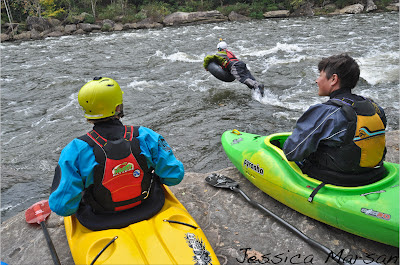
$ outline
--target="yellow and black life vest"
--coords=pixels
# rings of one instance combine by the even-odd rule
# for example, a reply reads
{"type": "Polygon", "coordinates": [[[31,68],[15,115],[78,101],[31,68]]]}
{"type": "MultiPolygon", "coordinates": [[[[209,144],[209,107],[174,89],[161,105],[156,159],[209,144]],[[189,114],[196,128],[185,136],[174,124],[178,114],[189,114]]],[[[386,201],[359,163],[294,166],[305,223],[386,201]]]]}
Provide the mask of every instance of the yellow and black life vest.
{"type": "Polygon", "coordinates": [[[330,102],[335,105],[340,106],[351,120],[351,125],[354,126],[354,119],[356,123],[355,129],[348,130],[346,139],[352,138],[352,140],[345,144],[356,145],[361,151],[358,166],[362,168],[373,168],[377,166],[381,163],[385,153],[385,126],[378,113],[381,112],[375,102],[366,99],[361,101],[353,101],[349,99],[344,98],[340,99],[331,99],[330,102]],[[354,111],[356,116],[354,118],[354,111]]]}
{"type": "Polygon", "coordinates": [[[357,186],[372,183],[384,177],[386,173],[383,162],[386,153],[385,142],[385,117],[377,105],[370,99],[353,100],[346,98],[334,98],[323,104],[339,106],[348,122],[344,137],[342,138],[343,142],[340,146],[331,146],[321,143],[318,147],[317,151],[313,153],[305,160],[302,169],[303,173],[327,183],[343,186],[357,186]]]}

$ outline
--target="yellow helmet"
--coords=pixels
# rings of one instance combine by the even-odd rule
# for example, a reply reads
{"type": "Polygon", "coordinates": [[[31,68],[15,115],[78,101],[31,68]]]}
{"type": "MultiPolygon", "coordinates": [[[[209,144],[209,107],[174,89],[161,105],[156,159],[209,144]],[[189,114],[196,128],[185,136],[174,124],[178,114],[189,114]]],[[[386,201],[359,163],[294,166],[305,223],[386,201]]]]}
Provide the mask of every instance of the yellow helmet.
{"type": "Polygon", "coordinates": [[[85,112],[84,116],[88,119],[100,119],[117,115],[116,111],[116,107],[124,102],[122,96],[123,92],[120,88],[119,84],[114,80],[110,78],[104,77],[96,77],[91,81],[90,81],[83,86],[80,90],[78,94],[78,102],[85,112]]]}

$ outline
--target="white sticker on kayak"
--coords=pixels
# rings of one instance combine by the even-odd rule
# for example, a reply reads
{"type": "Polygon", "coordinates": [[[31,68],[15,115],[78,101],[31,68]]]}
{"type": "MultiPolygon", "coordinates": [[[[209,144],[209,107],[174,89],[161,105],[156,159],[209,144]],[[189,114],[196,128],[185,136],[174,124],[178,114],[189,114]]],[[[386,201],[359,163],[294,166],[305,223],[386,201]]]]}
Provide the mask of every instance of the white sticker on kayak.
{"type": "Polygon", "coordinates": [[[187,233],[185,237],[187,243],[188,243],[189,247],[193,249],[194,256],[193,257],[193,261],[196,262],[194,265],[211,265],[211,261],[210,252],[206,250],[205,245],[202,239],[199,239],[195,234],[191,233],[187,233]]]}
{"type": "Polygon", "coordinates": [[[242,140],[243,142],[243,138],[237,138],[239,139],[234,139],[231,144],[232,145],[240,143],[242,140]]]}
{"type": "Polygon", "coordinates": [[[367,215],[379,218],[385,220],[389,221],[391,219],[391,215],[389,214],[388,214],[373,210],[373,209],[362,208],[361,211],[363,213],[367,215]]]}

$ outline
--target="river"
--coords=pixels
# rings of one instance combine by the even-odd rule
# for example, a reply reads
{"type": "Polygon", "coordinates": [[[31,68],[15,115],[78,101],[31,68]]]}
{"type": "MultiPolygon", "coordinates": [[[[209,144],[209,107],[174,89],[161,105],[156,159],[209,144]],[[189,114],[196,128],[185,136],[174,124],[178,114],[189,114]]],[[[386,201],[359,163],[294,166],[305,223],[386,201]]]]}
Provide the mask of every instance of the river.
{"type": "Polygon", "coordinates": [[[33,41],[1,43],[1,215],[2,221],[26,209],[35,202],[48,197],[56,164],[62,148],[74,138],[82,135],[92,127],[84,119],[77,101],[77,94],[81,86],[96,76],[110,77],[118,81],[124,92],[124,124],[141,125],[151,128],[162,135],[171,146],[177,158],[183,162],[186,171],[199,172],[208,172],[232,166],[221,147],[220,136],[225,130],[236,129],[263,135],[284,131],[291,131],[298,117],[312,104],[327,100],[318,96],[315,81],[318,75],[317,64],[322,57],[347,52],[359,62],[361,70],[361,78],[354,92],[373,99],[385,108],[388,119],[388,131],[399,129],[399,16],[396,12],[369,14],[256,20],[248,22],[232,22],[165,28],[157,30],[141,30],[68,36],[33,41]],[[208,54],[214,53],[219,38],[223,38],[235,54],[246,63],[254,76],[265,85],[265,98],[261,97],[237,81],[230,83],[221,82],[203,69],[202,60],[208,54]]]}

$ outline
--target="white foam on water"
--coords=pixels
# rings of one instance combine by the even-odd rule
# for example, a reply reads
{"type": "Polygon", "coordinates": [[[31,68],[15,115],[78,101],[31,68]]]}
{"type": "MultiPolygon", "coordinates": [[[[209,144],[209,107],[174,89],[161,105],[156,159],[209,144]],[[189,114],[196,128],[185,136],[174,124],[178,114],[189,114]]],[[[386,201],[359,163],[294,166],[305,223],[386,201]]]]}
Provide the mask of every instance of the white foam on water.
{"type": "Polygon", "coordinates": [[[71,106],[79,104],[77,102],[77,94],[79,93],[73,93],[68,97],[69,101],[68,103],[60,107],[61,106],[55,106],[56,110],[54,112],[50,112],[50,113],[43,117],[38,121],[34,122],[31,123],[31,127],[36,127],[40,125],[42,126],[39,128],[42,128],[49,124],[52,124],[58,121],[58,119],[52,120],[51,119],[53,116],[59,113],[68,113],[68,110],[71,106]]]}
{"type": "MultiPolygon", "coordinates": [[[[302,113],[308,109],[310,105],[318,104],[326,101],[326,98],[318,96],[315,92],[315,88],[308,86],[304,86],[303,82],[303,78],[298,80],[296,85],[288,89],[284,93],[278,91],[279,95],[275,94],[274,92],[267,88],[265,88],[264,97],[257,101],[261,103],[266,105],[270,105],[290,110],[296,110],[302,113]],[[304,99],[305,95],[309,95],[311,92],[311,99],[309,96],[307,100],[304,99]]],[[[296,119],[299,117],[295,117],[296,119]]]]}
{"type": "Polygon", "coordinates": [[[54,60],[65,62],[71,61],[74,59],[72,58],[67,55],[62,55],[54,57],[54,60]]]}
{"type": "Polygon", "coordinates": [[[5,46],[2,42],[0,45],[0,49],[6,49],[8,50],[11,49],[19,47],[15,45],[10,44],[12,45],[9,45],[5,46]]]}
{"type": "Polygon", "coordinates": [[[168,55],[161,51],[157,50],[155,54],[153,55],[159,57],[165,60],[168,60],[174,62],[178,61],[185,62],[194,62],[196,63],[201,62],[203,61],[203,57],[198,56],[190,54],[188,54],[184,52],[178,52],[168,55]]]}
{"type": "Polygon", "coordinates": [[[268,64],[273,65],[283,64],[296,63],[306,60],[307,57],[304,55],[294,55],[287,58],[282,59],[277,57],[278,56],[272,56],[267,58],[266,61],[268,64]]]}
{"type": "Polygon", "coordinates": [[[363,57],[356,58],[360,66],[360,76],[368,82],[369,84],[374,85],[381,83],[387,83],[398,82],[400,76],[399,55],[398,51],[391,51],[381,52],[371,51],[370,53],[363,57]]]}
{"type": "Polygon", "coordinates": [[[253,51],[247,53],[241,54],[244,55],[250,56],[248,55],[255,56],[264,56],[272,54],[275,54],[279,52],[290,53],[290,54],[299,52],[303,51],[303,47],[302,49],[298,44],[294,44],[282,43],[278,42],[274,47],[268,49],[264,49],[253,51]]]}
{"type": "MultiPolygon", "coordinates": [[[[193,91],[196,91],[205,92],[210,90],[210,86],[206,84],[211,80],[214,82],[218,82],[220,81],[216,81],[215,76],[214,78],[211,74],[207,74],[204,79],[195,79],[191,81],[188,85],[188,88],[193,91]]],[[[220,84],[220,88],[222,88],[226,86],[226,83],[224,82],[220,84]]]]}
{"type": "Polygon", "coordinates": [[[0,208],[0,211],[3,212],[11,209],[18,206],[19,205],[21,204],[18,203],[14,205],[7,205],[0,208]]]}
{"type": "Polygon", "coordinates": [[[7,205],[3,206],[0,208],[0,212],[2,212],[10,210],[19,206],[25,203],[26,202],[31,200],[35,198],[36,197],[30,197],[23,201],[15,204],[13,205],[7,205]]]}
{"type": "MultiPolygon", "coordinates": [[[[9,141],[3,143],[3,145],[7,145],[9,144],[15,139],[22,137],[23,138],[24,136],[22,135],[28,134],[28,135],[32,132],[30,131],[26,131],[26,132],[19,134],[10,138],[10,140],[7,140],[9,141]]],[[[3,130],[2,133],[3,135],[3,130]]]]}
{"type": "Polygon", "coordinates": [[[172,104],[162,108],[160,108],[156,111],[163,112],[168,109],[174,106],[175,106],[179,104],[177,102],[173,102],[172,104]]]}
{"type": "Polygon", "coordinates": [[[32,113],[33,107],[25,107],[27,108],[23,108],[15,110],[15,113],[24,113],[25,116],[30,115],[28,114],[32,113]]]}
{"type": "Polygon", "coordinates": [[[135,90],[139,91],[143,91],[147,88],[151,87],[152,86],[149,81],[143,80],[134,80],[127,84],[128,89],[129,88],[133,88],[135,90]]]}
{"type": "Polygon", "coordinates": [[[285,106],[287,103],[282,102],[279,98],[279,96],[275,95],[273,92],[266,88],[264,90],[264,95],[262,98],[261,95],[258,91],[252,90],[252,97],[256,100],[263,104],[277,106],[285,106]]]}
{"type": "Polygon", "coordinates": [[[191,62],[200,62],[203,60],[194,57],[194,56],[188,54],[183,52],[178,52],[173,54],[166,56],[168,57],[164,58],[173,61],[191,62]]]}
{"type": "Polygon", "coordinates": [[[189,85],[189,89],[190,88],[195,91],[195,90],[199,90],[201,92],[205,92],[210,90],[209,86],[203,85],[196,85],[198,86],[189,85]]]}
{"type": "Polygon", "coordinates": [[[130,32],[128,33],[124,33],[122,34],[122,38],[143,38],[147,36],[147,34],[144,34],[140,32],[130,32]]]}
{"type": "Polygon", "coordinates": [[[73,39],[76,37],[72,35],[64,35],[66,36],[62,36],[58,39],[62,42],[63,42],[68,39],[73,39]]]}
{"type": "Polygon", "coordinates": [[[32,64],[26,63],[28,64],[22,64],[20,67],[23,69],[29,69],[33,67],[38,68],[47,64],[48,63],[44,62],[40,64],[32,64]]]}
{"type": "MultiPolygon", "coordinates": [[[[16,79],[13,78],[11,78],[5,77],[7,78],[2,77],[1,79],[0,77],[1,83],[5,82],[9,83],[7,82],[12,82],[16,79]]],[[[3,83],[2,85],[4,85],[3,83]]]]}
{"type": "Polygon", "coordinates": [[[291,115],[287,112],[276,112],[272,114],[272,117],[279,120],[283,118],[289,120],[297,121],[297,117],[295,117],[292,115],[291,115]]]}
{"type": "Polygon", "coordinates": [[[226,30],[227,28],[226,27],[216,26],[212,28],[214,29],[212,30],[226,30]]]}
{"type": "Polygon", "coordinates": [[[39,165],[40,165],[39,168],[44,171],[51,171],[54,167],[53,161],[47,160],[40,160],[39,165]]]}
{"type": "Polygon", "coordinates": [[[116,34],[106,35],[99,34],[92,38],[92,41],[97,42],[101,42],[114,41],[118,36],[116,34]]]}

